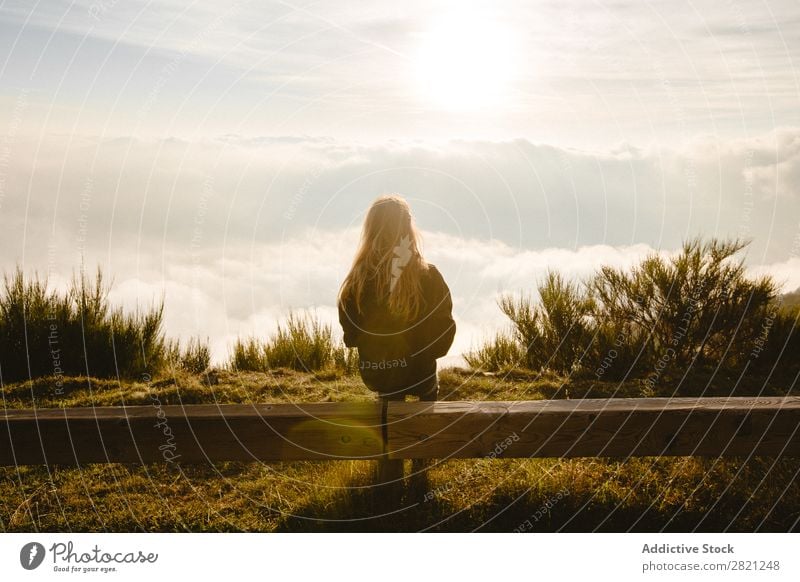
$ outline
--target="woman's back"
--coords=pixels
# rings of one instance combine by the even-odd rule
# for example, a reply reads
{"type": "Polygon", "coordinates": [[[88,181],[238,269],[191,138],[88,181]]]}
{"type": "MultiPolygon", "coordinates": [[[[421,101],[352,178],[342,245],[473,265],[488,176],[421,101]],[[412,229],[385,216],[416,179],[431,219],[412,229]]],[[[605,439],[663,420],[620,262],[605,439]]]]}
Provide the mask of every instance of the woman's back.
{"type": "Polygon", "coordinates": [[[343,329],[345,345],[358,348],[361,377],[369,388],[384,395],[423,394],[435,394],[436,359],[445,355],[452,343],[455,332],[450,292],[439,270],[424,260],[419,247],[419,238],[407,201],[397,196],[384,196],[377,199],[367,212],[360,244],[351,269],[342,285],[339,296],[339,319],[343,329]]]}
{"type": "Polygon", "coordinates": [[[358,348],[360,373],[366,385],[372,390],[383,393],[415,393],[418,387],[435,378],[436,370],[436,359],[445,355],[452,344],[455,332],[455,323],[452,317],[452,302],[449,290],[441,274],[434,265],[428,264],[420,279],[422,300],[419,313],[412,317],[405,317],[392,312],[385,295],[376,291],[373,284],[365,286],[360,312],[352,297],[339,303],[339,319],[344,331],[344,341],[347,346],[358,348]]]}

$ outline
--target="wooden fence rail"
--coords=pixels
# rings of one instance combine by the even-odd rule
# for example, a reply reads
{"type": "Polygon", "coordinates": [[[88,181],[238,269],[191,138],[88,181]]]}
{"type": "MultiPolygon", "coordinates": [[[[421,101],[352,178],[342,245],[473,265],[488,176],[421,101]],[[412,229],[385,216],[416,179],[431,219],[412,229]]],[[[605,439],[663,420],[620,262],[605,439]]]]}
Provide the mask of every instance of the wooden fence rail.
{"type": "Polygon", "coordinates": [[[205,463],[216,461],[283,461],[287,460],[518,457],[739,456],[800,456],[800,397],[648,398],[524,401],[438,402],[390,403],[384,413],[378,403],[346,403],[156,406],[5,410],[0,413],[0,465],[170,462],[205,463]]]}

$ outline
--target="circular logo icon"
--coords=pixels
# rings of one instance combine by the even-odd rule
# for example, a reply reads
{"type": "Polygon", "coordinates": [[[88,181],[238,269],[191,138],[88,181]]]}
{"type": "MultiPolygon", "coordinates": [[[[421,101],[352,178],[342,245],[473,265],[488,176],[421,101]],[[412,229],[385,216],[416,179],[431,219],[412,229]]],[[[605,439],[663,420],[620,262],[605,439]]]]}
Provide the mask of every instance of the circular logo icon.
{"type": "Polygon", "coordinates": [[[27,570],[32,570],[41,565],[45,557],[45,549],[43,545],[37,542],[30,542],[23,546],[20,552],[20,562],[23,568],[27,570]]]}

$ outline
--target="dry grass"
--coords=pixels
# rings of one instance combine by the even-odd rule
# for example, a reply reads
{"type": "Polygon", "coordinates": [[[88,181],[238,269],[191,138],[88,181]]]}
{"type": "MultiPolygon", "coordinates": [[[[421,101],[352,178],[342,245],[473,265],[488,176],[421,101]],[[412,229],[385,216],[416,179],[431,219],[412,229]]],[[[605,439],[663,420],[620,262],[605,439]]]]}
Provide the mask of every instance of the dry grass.
{"type": "MultiPolygon", "coordinates": [[[[83,468],[29,467],[0,469],[0,530],[14,531],[511,531],[522,526],[529,531],[786,531],[799,528],[800,494],[797,459],[720,460],[689,458],[643,458],[624,461],[581,459],[456,460],[440,462],[431,468],[426,489],[408,487],[401,498],[390,501],[386,491],[373,485],[374,463],[359,461],[264,463],[218,463],[212,466],[186,466],[180,472],[161,466],[91,465],[83,468]]],[[[156,381],[154,387],[163,403],[234,402],[364,401],[374,398],[356,377],[331,372],[315,374],[278,370],[272,373],[214,371],[211,376],[182,373],[156,381]]],[[[529,399],[640,394],[641,384],[590,384],[514,370],[493,376],[452,369],[439,373],[445,399],[529,399]]],[[[3,387],[6,407],[47,406],[81,406],[150,403],[146,388],[141,384],[71,378],[64,380],[64,396],[57,398],[48,379],[3,387]]]]}

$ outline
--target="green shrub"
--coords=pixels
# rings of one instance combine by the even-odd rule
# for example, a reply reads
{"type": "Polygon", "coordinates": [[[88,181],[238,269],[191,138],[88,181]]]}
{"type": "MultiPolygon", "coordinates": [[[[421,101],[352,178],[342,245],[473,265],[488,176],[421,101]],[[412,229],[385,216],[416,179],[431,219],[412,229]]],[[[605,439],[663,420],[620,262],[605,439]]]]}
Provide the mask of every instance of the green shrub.
{"type": "Polygon", "coordinates": [[[210,354],[210,349],[207,338],[205,342],[201,342],[198,338],[191,338],[181,356],[181,363],[183,368],[189,372],[199,374],[205,371],[209,368],[211,359],[210,354]]]}
{"type": "Polygon", "coordinates": [[[279,324],[276,332],[265,347],[264,353],[267,365],[271,368],[285,367],[297,370],[313,371],[324,369],[332,363],[334,343],[333,339],[332,328],[329,324],[323,324],[316,318],[307,313],[299,315],[295,312],[290,312],[284,324],[279,324]]]}
{"type": "Polygon", "coordinates": [[[332,326],[321,322],[318,318],[306,312],[301,314],[290,312],[285,322],[278,325],[277,331],[264,343],[256,338],[238,339],[234,345],[230,362],[231,368],[239,370],[264,371],[281,367],[310,372],[335,367],[349,373],[357,370],[358,360],[355,350],[348,349],[334,340],[332,326]]]}
{"type": "Polygon", "coordinates": [[[246,371],[265,371],[268,367],[264,356],[262,343],[257,339],[253,337],[244,339],[238,338],[234,344],[230,362],[230,367],[235,370],[246,371]]]}
{"type": "Polygon", "coordinates": [[[578,375],[604,381],[617,381],[632,377],[637,377],[645,366],[641,365],[650,361],[650,355],[648,349],[647,334],[636,326],[624,323],[606,321],[601,318],[595,319],[592,340],[578,375]]]}
{"type": "Polygon", "coordinates": [[[500,332],[488,341],[464,354],[464,359],[471,368],[493,372],[522,366],[526,360],[526,354],[517,338],[507,332],[500,332]]]}
{"type": "Polygon", "coordinates": [[[47,290],[47,281],[36,276],[27,280],[19,266],[11,276],[6,275],[0,299],[0,377],[4,383],[51,375],[84,375],[104,378],[115,377],[132,378],[157,372],[164,365],[166,353],[162,329],[163,315],[163,301],[144,312],[124,313],[121,308],[111,306],[108,301],[108,287],[104,285],[102,271],[98,268],[94,283],[90,282],[83,272],[73,279],[70,289],[62,293],[47,290]]]}
{"type": "Polygon", "coordinates": [[[358,350],[355,348],[349,348],[340,343],[333,348],[333,366],[347,374],[356,374],[359,370],[359,365],[358,350]]]}
{"type": "Polygon", "coordinates": [[[202,341],[197,338],[191,338],[183,348],[179,340],[169,340],[166,347],[167,354],[166,358],[174,368],[183,370],[193,374],[200,374],[208,369],[210,365],[210,349],[208,343],[208,339],[202,341]]]}
{"type": "Polygon", "coordinates": [[[549,369],[557,372],[570,373],[581,361],[591,339],[591,299],[579,285],[565,280],[560,274],[550,271],[538,289],[540,301],[536,304],[528,297],[503,296],[499,303],[502,312],[511,319],[519,342],[524,351],[526,365],[532,369],[549,369]]]}
{"type": "MultiPolygon", "coordinates": [[[[499,307],[513,322],[517,347],[525,352],[525,364],[533,370],[547,369],[564,374],[577,374],[603,380],[645,378],[647,393],[670,394],[667,381],[680,379],[692,372],[714,373],[719,370],[741,374],[792,374],[799,369],[798,309],[791,306],[794,296],[788,293],[785,306],[779,300],[776,285],[770,277],[748,278],[743,261],[735,256],[747,246],[744,242],[694,239],[685,243],[679,253],[667,258],[653,253],[628,271],[603,265],[585,287],[567,281],[552,271],[538,288],[539,300],[503,296],[499,307]]],[[[467,355],[471,367],[497,366],[502,354],[514,351],[501,340],[494,340],[467,355]]],[[[700,393],[703,386],[686,384],[681,389],[682,394],[700,393]]]]}
{"type": "Polygon", "coordinates": [[[668,259],[657,255],[650,256],[629,272],[604,266],[590,284],[597,304],[597,316],[604,324],[614,327],[627,326],[633,330],[640,356],[636,372],[666,377],[683,375],[691,368],[720,367],[726,369],[741,369],[745,364],[777,297],[777,288],[769,277],[747,278],[743,261],[733,257],[747,245],[739,241],[702,241],[695,239],[684,244],[680,253],[668,259]]]}
{"type": "Polygon", "coordinates": [[[781,296],[780,301],[780,305],[782,310],[789,312],[800,308],[800,287],[794,291],[787,293],[781,296]]]}
{"type": "Polygon", "coordinates": [[[755,371],[774,377],[793,377],[795,382],[800,363],[797,358],[800,353],[800,334],[797,330],[800,326],[800,306],[787,306],[780,304],[763,321],[759,335],[755,342],[750,354],[750,360],[755,371]]]}

